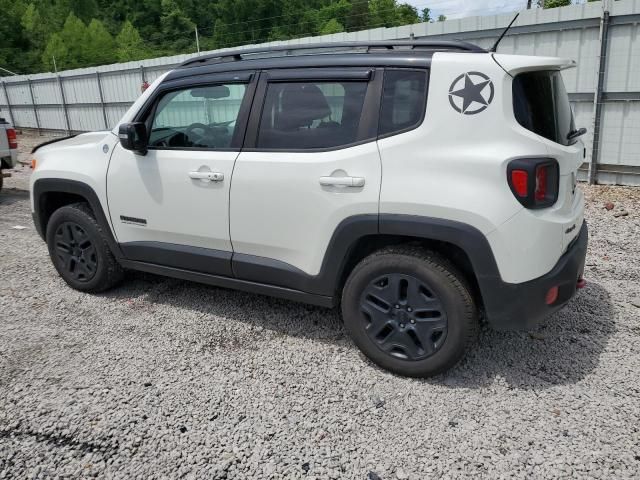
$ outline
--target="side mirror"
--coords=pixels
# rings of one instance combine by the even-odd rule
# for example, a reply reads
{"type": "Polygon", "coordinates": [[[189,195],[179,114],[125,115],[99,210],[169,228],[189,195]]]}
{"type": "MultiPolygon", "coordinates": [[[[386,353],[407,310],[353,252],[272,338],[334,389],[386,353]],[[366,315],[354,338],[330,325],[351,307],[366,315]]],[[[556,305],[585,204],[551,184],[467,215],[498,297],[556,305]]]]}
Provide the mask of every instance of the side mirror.
{"type": "Polygon", "coordinates": [[[145,124],[141,122],[135,122],[133,123],[127,123],[120,125],[118,137],[123,148],[133,151],[141,155],[146,155],[148,146],[147,141],[147,133],[145,124]]]}

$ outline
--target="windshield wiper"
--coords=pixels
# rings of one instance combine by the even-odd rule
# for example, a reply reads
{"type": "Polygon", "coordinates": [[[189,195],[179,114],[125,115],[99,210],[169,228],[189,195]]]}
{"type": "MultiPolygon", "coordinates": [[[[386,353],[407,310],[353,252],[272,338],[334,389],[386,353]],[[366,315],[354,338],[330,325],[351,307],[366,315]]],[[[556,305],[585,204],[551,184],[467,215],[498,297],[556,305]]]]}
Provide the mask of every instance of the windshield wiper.
{"type": "Polygon", "coordinates": [[[583,127],[582,128],[573,130],[568,133],[567,138],[570,141],[579,137],[587,133],[587,129],[583,127]]]}

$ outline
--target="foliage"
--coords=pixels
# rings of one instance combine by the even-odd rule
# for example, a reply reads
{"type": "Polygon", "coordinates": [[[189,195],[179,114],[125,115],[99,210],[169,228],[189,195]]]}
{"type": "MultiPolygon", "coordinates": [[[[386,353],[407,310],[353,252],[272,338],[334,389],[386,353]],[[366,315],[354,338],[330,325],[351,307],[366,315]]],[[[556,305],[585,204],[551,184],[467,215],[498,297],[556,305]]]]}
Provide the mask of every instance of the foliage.
{"type": "MultiPolygon", "coordinates": [[[[420,11],[403,0],[0,0],[1,19],[0,24],[0,67],[20,73],[27,73],[53,69],[54,55],[58,70],[140,59],[196,51],[195,26],[198,28],[201,49],[206,50],[269,41],[361,30],[369,28],[392,27],[420,22],[442,21],[447,18],[425,7],[420,11]]],[[[533,0],[548,8],[568,4],[572,0],[533,0]]]]}

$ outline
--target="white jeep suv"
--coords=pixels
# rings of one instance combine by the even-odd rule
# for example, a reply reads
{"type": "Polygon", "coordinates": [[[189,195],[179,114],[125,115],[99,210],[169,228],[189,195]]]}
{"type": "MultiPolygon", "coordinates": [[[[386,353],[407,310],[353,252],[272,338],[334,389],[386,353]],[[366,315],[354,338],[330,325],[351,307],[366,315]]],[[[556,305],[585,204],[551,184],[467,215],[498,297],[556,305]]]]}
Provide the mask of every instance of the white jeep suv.
{"type": "Polygon", "coordinates": [[[481,314],[496,329],[527,329],[568,302],[581,285],[588,231],[583,219],[583,194],[576,187],[576,172],[585,154],[559,71],[575,64],[560,58],[499,55],[463,42],[398,41],[314,45],[238,51],[195,58],[157,79],[110,132],[86,133],[35,148],[30,194],[35,225],[47,244],[55,269],[72,288],[89,292],[104,291],[119,282],[128,268],[329,307],[341,306],[346,327],[356,345],[376,364],[405,376],[428,376],[442,372],[458,362],[475,337],[481,314]]]}

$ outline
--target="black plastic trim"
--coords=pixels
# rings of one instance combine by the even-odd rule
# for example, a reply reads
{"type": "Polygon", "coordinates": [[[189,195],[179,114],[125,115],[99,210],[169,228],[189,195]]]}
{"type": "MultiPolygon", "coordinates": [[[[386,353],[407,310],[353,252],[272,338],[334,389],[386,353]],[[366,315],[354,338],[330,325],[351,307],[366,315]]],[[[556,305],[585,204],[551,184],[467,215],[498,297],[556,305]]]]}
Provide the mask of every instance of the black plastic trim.
{"type": "Polygon", "coordinates": [[[93,188],[84,183],[67,179],[43,178],[35,181],[32,191],[34,208],[33,217],[36,229],[42,238],[45,239],[46,228],[45,221],[42,214],[46,209],[47,193],[65,193],[74,194],[83,197],[89,204],[95,216],[97,221],[103,228],[107,241],[112,252],[118,259],[122,258],[122,252],[119,245],[116,241],[110,223],[107,218],[98,197],[93,188]]]}
{"type": "Polygon", "coordinates": [[[149,263],[169,267],[178,268],[195,272],[233,277],[231,266],[232,253],[227,251],[160,242],[148,241],[128,242],[120,244],[124,257],[128,260],[149,263]]]}
{"type": "Polygon", "coordinates": [[[78,136],[78,134],[72,134],[74,135],[70,135],[62,137],[55,138],[51,140],[43,142],[35,146],[31,151],[32,154],[36,152],[39,149],[45,146],[65,140],[78,136]]]}
{"type": "Polygon", "coordinates": [[[191,67],[196,64],[201,64],[213,61],[228,62],[245,60],[243,56],[252,55],[281,53],[285,56],[293,53],[307,50],[340,49],[366,49],[364,53],[369,53],[371,49],[393,51],[395,47],[401,47],[405,49],[425,49],[431,51],[457,51],[481,53],[486,53],[486,50],[472,43],[456,40],[415,40],[390,40],[368,41],[324,42],[294,45],[287,45],[265,46],[250,48],[237,48],[192,58],[182,63],[179,68],[191,67]]]}
{"type": "Polygon", "coordinates": [[[551,207],[556,203],[559,193],[559,166],[558,161],[552,158],[518,158],[510,161],[507,167],[507,182],[514,197],[527,209],[539,209],[551,207]],[[536,175],[537,169],[542,166],[547,166],[551,167],[550,174],[547,178],[547,194],[543,200],[536,200],[535,196],[536,182],[537,182],[536,175]],[[521,197],[516,190],[511,177],[513,170],[521,170],[527,172],[527,197],[521,197]]]}
{"type": "Polygon", "coordinates": [[[185,68],[179,68],[170,72],[162,83],[181,78],[191,79],[198,75],[222,73],[227,74],[231,72],[285,69],[330,68],[335,69],[356,67],[367,68],[386,67],[429,68],[434,51],[407,50],[385,52],[373,52],[366,54],[339,54],[301,55],[270,58],[247,59],[240,62],[223,62],[185,68]]]}
{"type": "Polygon", "coordinates": [[[313,68],[303,70],[291,69],[273,70],[267,71],[267,80],[270,82],[284,82],[307,81],[311,81],[315,80],[320,81],[338,80],[345,81],[351,80],[356,81],[368,81],[371,77],[373,73],[373,69],[350,69],[313,68]]]}
{"type": "Polygon", "coordinates": [[[195,272],[183,269],[129,260],[121,260],[120,263],[125,268],[206,284],[218,287],[228,288],[252,293],[270,296],[325,307],[331,308],[335,306],[334,297],[310,294],[293,289],[255,282],[198,272],[195,272]]]}
{"type": "Polygon", "coordinates": [[[540,277],[530,281],[518,284],[505,283],[497,278],[486,278],[481,286],[483,298],[489,323],[495,330],[529,330],[535,328],[541,320],[562,308],[576,294],[577,282],[583,273],[588,243],[588,228],[585,221],[578,235],[551,271],[540,277]],[[551,305],[546,305],[545,298],[547,293],[554,286],[559,286],[558,299],[551,305]]]}
{"type": "Polygon", "coordinates": [[[330,240],[318,275],[312,276],[286,263],[277,260],[256,256],[238,253],[234,253],[232,263],[234,275],[239,279],[291,288],[314,294],[326,296],[332,296],[336,295],[341,276],[352,249],[358,240],[366,236],[378,234],[378,214],[352,216],[342,221],[337,227],[330,240]]]}

